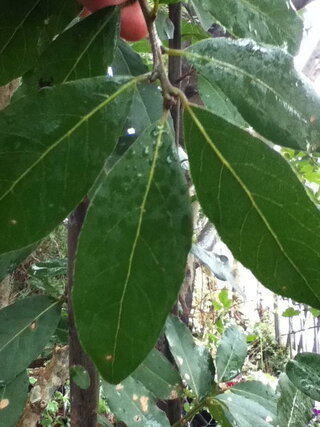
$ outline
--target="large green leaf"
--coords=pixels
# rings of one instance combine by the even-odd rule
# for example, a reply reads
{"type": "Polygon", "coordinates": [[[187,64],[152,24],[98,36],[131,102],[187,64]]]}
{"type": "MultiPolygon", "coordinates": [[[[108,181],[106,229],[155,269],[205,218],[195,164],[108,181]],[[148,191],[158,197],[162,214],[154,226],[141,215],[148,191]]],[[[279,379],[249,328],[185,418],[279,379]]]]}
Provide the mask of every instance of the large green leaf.
{"type": "Polygon", "coordinates": [[[314,150],[320,149],[319,137],[320,127],[320,99],[313,90],[311,86],[294,68],[293,57],[281,49],[263,46],[249,40],[236,41],[222,38],[206,40],[195,44],[186,51],[187,58],[207,81],[211,85],[220,89],[235,106],[243,118],[260,134],[277,144],[305,150],[308,148],[314,150]]]}
{"type": "Polygon", "coordinates": [[[60,318],[60,303],[45,296],[34,296],[20,300],[9,306],[0,310],[0,383],[9,383],[37,357],[51,337],[56,328],[60,318]]]}
{"type": "Polygon", "coordinates": [[[107,67],[111,64],[116,45],[118,29],[118,10],[112,7],[103,9],[74,25],[57,37],[38,59],[36,68],[29,72],[24,76],[22,85],[19,89],[23,94],[37,90],[42,86],[51,86],[56,84],[88,77],[93,77],[106,74],[107,67]]]}
{"type": "Polygon", "coordinates": [[[203,397],[211,391],[214,381],[214,376],[215,372],[212,358],[209,352],[204,346],[196,345],[192,335],[187,326],[180,321],[174,316],[169,316],[166,323],[165,333],[173,356],[180,372],[181,376],[186,383],[199,398],[203,397]]]}
{"type": "Polygon", "coordinates": [[[286,366],[286,373],[291,381],[297,388],[308,396],[315,400],[320,401],[320,355],[315,353],[300,353],[295,356],[294,360],[289,361],[286,366]]]}
{"type": "Polygon", "coordinates": [[[298,49],[301,41],[303,28],[303,22],[291,6],[286,0],[203,0],[191,0],[195,4],[201,3],[201,7],[204,13],[212,17],[211,22],[217,22],[236,38],[252,38],[259,42],[286,47],[293,55],[298,49]]]}
{"type": "Polygon", "coordinates": [[[188,191],[177,157],[172,136],[167,125],[158,123],[148,128],[144,132],[106,175],[93,199],[80,237],[75,270],[75,283],[73,297],[76,321],[81,342],[97,366],[104,378],[113,383],[117,383],[125,378],[142,362],[153,347],[162,328],[166,318],[176,299],[183,279],[186,259],[191,244],[192,228],[188,191]]]}
{"type": "Polygon", "coordinates": [[[158,350],[154,349],[150,353],[137,369],[133,372],[132,377],[141,383],[159,399],[173,399],[178,396],[182,388],[181,378],[177,370],[173,366],[158,350]]]}
{"type": "Polygon", "coordinates": [[[15,427],[19,419],[24,408],[25,403],[27,399],[28,393],[29,382],[26,370],[25,370],[9,383],[10,384],[4,385],[0,384],[0,426],[5,427],[15,427]]]}
{"type": "Polygon", "coordinates": [[[239,327],[235,326],[231,326],[226,329],[223,335],[221,342],[217,350],[216,361],[217,376],[218,382],[226,382],[237,376],[241,371],[243,365],[247,354],[247,347],[245,335],[239,327]]]}
{"type": "Polygon", "coordinates": [[[252,271],[255,276],[266,286],[275,292],[318,308],[320,307],[320,272],[319,268],[320,254],[320,214],[296,176],[284,158],[259,139],[240,129],[209,112],[197,107],[189,107],[185,112],[185,136],[191,171],[199,200],[205,213],[217,229],[222,239],[228,246],[236,258],[252,271]]]}
{"type": "Polygon", "coordinates": [[[0,86],[15,78],[20,76],[34,65],[38,57],[55,36],[74,18],[79,10],[79,4],[75,1],[67,0],[25,0],[12,2],[12,0],[1,0],[0,28],[0,86]]]}
{"type": "Polygon", "coordinates": [[[223,426],[251,427],[254,426],[264,427],[277,426],[276,397],[271,387],[257,381],[248,381],[250,382],[241,383],[231,388],[226,392],[208,400],[208,405],[211,415],[217,419],[223,426]]]}
{"type": "Polygon", "coordinates": [[[279,376],[278,390],[279,397],[277,405],[278,421],[280,426],[292,427],[301,426],[307,426],[311,419],[313,414],[312,411],[314,404],[313,400],[297,389],[284,372],[279,376]]]}
{"type": "Polygon", "coordinates": [[[0,235],[0,253],[21,248],[37,241],[48,233],[67,216],[70,211],[80,202],[90,188],[103,166],[106,158],[112,151],[121,133],[131,101],[132,89],[136,83],[135,79],[128,82],[117,82],[100,77],[63,84],[42,91],[13,104],[0,114],[0,235]]]}
{"type": "Polygon", "coordinates": [[[165,413],[160,410],[156,405],[156,401],[152,394],[140,383],[133,378],[129,377],[119,384],[115,386],[104,381],[102,382],[102,386],[109,408],[116,417],[118,421],[122,421],[128,426],[133,426],[144,427],[148,426],[157,427],[169,427],[170,425],[165,413]]]}

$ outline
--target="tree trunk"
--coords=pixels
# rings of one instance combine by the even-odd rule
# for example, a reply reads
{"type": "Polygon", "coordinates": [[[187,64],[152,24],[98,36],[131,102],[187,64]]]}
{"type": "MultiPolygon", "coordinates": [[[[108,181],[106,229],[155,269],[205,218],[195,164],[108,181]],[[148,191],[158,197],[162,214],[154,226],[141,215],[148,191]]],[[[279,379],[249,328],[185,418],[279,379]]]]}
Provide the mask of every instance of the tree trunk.
{"type": "Polygon", "coordinates": [[[71,420],[71,427],[96,427],[97,423],[97,412],[99,397],[99,378],[95,367],[82,348],[78,338],[75,323],[71,297],[72,293],[74,265],[77,246],[79,234],[84,221],[88,204],[88,200],[83,201],[69,217],[68,232],[68,303],[69,325],[69,367],[71,368],[75,365],[79,365],[85,368],[90,377],[90,387],[85,390],[81,389],[70,379],[71,420]]]}

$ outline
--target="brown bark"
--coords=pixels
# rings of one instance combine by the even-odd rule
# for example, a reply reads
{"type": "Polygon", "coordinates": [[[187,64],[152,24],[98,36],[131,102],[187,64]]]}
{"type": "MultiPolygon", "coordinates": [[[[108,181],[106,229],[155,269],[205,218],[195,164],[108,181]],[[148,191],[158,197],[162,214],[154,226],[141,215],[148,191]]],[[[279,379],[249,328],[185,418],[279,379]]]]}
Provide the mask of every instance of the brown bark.
{"type": "Polygon", "coordinates": [[[71,423],[72,427],[96,427],[97,423],[97,412],[99,397],[99,378],[95,366],[84,351],[79,341],[76,329],[71,297],[72,293],[74,265],[79,233],[83,224],[88,204],[87,200],[81,203],[69,217],[68,232],[68,303],[69,325],[69,364],[70,368],[75,365],[79,365],[85,368],[90,377],[90,387],[85,390],[81,389],[70,379],[71,419],[71,423]]]}
{"type": "Polygon", "coordinates": [[[35,427],[40,420],[43,411],[52,397],[55,391],[61,387],[68,378],[68,349],[66,345],[65,347],[57,347],[50,362],[45,367],[37,368],[32,370],[32,376],[36,378],[37,382],[30,392],[27,403],[20,419],[16,427],[35,427]]]}

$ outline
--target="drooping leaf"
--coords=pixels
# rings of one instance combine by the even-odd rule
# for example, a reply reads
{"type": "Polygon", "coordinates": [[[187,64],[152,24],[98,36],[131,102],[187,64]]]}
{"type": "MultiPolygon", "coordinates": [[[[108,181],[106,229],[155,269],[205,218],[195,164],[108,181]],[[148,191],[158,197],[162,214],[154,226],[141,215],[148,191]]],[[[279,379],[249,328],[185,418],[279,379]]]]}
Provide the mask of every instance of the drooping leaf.
{"type": "Polygon", "coordinates": [[[164,399],[164,400],[177,398],[182,388],[182,384],[180,376],[176,369],[173,366],[159,351],[154,349],[132,374],[132,377],[141,383],[159,399],[164,399]]]}
{"type": "Polygon", "coordinates": [[[284,372],[279,376],[278,389],[279,397],[277,405],[278,421],[280,426],[292,427],[301,426],[307,426],[311,419],[313,414],[312,411],[314,404],[313,400],[297,389],[284,372]]]}
{"type": "Polygon", "coordinates": [[[42,86],[50,86],[69,81],[106,74],[107,67],[112,63],[118,32],[118,11],[113,7],[109,7],[98,11],[77,23],[57,37],[38,59],[36,67],[24,76],[22,85],[18,90],[25,95],[32,91],[36,91],[42,86]]]}
{"type": "Polygon", "coordinates": [[[138,381],[131,377],[129,377],[117,385],[112,385],[102,380],[102,386],[109,408],[116,417],[118,421],[122,421],[127,425],[143,427],[147,426],[160,427],[169,427],[170,425],[165,413],[160,410],[156,405],[156,401],[152,394],[138,381]]]}
{"type": "Polygon", "coordinates": [[[112,151],[121,133],[131,101],[132,88],[136,83],[134,79],[128,82],[117,82],[101,77],[63,84],[22,99],[13,104],[0,114],[0,143],[1,147],[0,158],[0,253],[21,248],[37,241],[48,233],[65,218],[68,214],[84,197],[102,168],[106,158],[112,151]]]}
{"type": "Polygon", "coordinates": [[[212,398],[208,399],[208,405],[211,415],[217,419],[224,426],[250,427],[255,426],[264,427],[277,426],[277,415],[276,398],[274,392],[271,387],[257,381],[248,381],[250,382],[241,383],[231,388],[224,393],[212,398]]]}
{"type": "Polygon", "coordinates": [[[284,0],[240,0],[236,1],[232,0],[192,0],[193,3],[201,3],[201,6],[205,13],[212,18],[211,22],[217,22],[236,38],[251,38],[259,42],[285,47],[292,54],[296,53],[300,45],[303,28],[303,23],[301,19],[294,10],[291,5],[284,0]]]}
{"type": "Polygon", "coordinates": [[[6,385],[0,383],[0,426],[7,427],[15,427],[19,419],[24,408],[25,403],[27,399],[29,383],[27,374],[25,370],[21,373],[8,384],[6,385]]]}
{"type": "Polygon", "coordinates": [[[170,348],[172,354],[179,370],[182,378],[197,396],[198,398],[202,398],[211,391],[214,381],[214,377],[215,371],[211,355],[205,347],[196,344],[190,331],[185,325],[174,316],[169,316],[166,323],[165,332],[170,348]]]}
{"type": "Polygon", "coordinates": [[[106,175],[93,199],[80,237],[75,270],[75,283],[73,295],[74,306],[79,336],[84,347],[97,366],[102,376],[112,383],[117,383],[130,374],[145,358],[152,349],[162,328],[166,318],[176,299],[183,279],[186,259],[191,244],[192,226],[188,192],[168,126],[157,123],[147,128],[144,132],[106,175]]]}
{"type": "Polygon", "coordinates": [[[294,359],[289,361],[286,366],[286,373],[290,380],[297,388],[312,399],[319,401],[320,399],[320,355],[315,353],[301,353],[296,355],[294,359]]]}
{"type": "Polygon", "coordinates": [[[307,81],[294,69],[293,57],[279,48],[267,47],[248,40],[237,41],[220,38],[203,41],[191,46],[186,53],[188,59],[209,84],[220,89],[235,106],[241,115],[255,130],[268,139],[277,144],[305,150],[309,148],[313,150],[320,149],[319,139],[320,123],[320,99],[307,81]]]}
{"type": "Polygon", "coordinates": [[[193,106],[185,111],[185,136],[191,171],[198,198],[206,215],[215,226],[219,234],[238,260],[251,270],[260,282],[277,293],[311,305],[320,308],[319,268],[320,252],[320,215],[318,210],[310,199],[286,160],[262,141],[207,111],[193,106]]]}
{"type": "Polygon", "coordinates": [[[217,376],[218,382],[225,382],[230,380],[237,376],[241,371],[243,365],[247,354],[247,345],[245,336],[242,330],[236,326],[230,326],[225,330],[220,344],[217,350],[216,362],[217,376]]]}
{"type": "Polygon", "coordinates": [[[52,0],[30,0],[18,1],[14,3],[10,0],[1,0],[0,28],[0,85],[3,85],[15,78],[21,76],[34,65],[37,59],[48,44],[52,41],[53,37],[60,33],[77,14],[80,8],[76,1],[57,0],[53,2],[52,0]]]}
{"type": "Polygon", "coordinates": [[[72,365],[70,369],[70,379],[81,389],[85,390],[89,388],[90,386],[90,377],[88,372],[83,366],[79,365],[72,365]]]}
{"type": "Polygon", "coordinates": [[[215,84],[212,80],[210,81],[200,74],[198,77],[198,85],[199,93],[203,102],[207,109],[211,111],[215,114],[231,122],[240,127],[246,127],[247,125],[245,121],[241,116],[234,105],[221,89],[215,84]]]}
{"type": "Polygon", "coordinates": [[[28,297],[0,310],[0,382],[7,384],[15,378],[22,370],[26,369],[33,360],[37,357],[51,337],[55,330],[60,318],[60,303],[45,296],[34,296],[28,297]]]}

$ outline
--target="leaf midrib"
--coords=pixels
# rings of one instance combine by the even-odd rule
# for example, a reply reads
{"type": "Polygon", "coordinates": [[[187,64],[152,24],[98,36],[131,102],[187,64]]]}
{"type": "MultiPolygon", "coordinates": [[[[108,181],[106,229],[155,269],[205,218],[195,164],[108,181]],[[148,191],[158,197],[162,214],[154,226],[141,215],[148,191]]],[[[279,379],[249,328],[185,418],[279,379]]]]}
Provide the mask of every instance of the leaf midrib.
{"type": "Polygon", "coordinates": [[[3,54],[3,53],[10,43],[14,37],[15,35],[25,22],[31,14],[36,7],[37,7],[41,0],[39,0],[35,2],[33,6],[26,14],[21,21],[14,30],[11,36],[12,37],[9,37],[7,41],[1,49],[0,51],[0,55],[3,54]]]}
{"type": "Polygon", "coordinates": [[[133,79],[124,85],[123,85],[115,92],[97,106],[91,111],[84,116],[70,129],[63,135],[52,144],[42,154],[39,158],[30,165],[30,167],[25,170],[0,197],[0,202],[10,193],[14,190],[14,189],[28,174],[32,172],[35,167],[39,164],[53,151],[63,143],[66,139],[70,138],[75,131],[85,122],[89,120],[95,114],[114,100],[124,92],[132,86],[136,85],[136,79],[133,79]]]}
{"type": "Polygon", "coordinates": [[[135,236],[130,254],[128,263],[127,274],[123,285],[123,289],[120,300],[119,305],[119,312],[118,316],[115,330],[114,343],[112,354],[112,361],[111,365],[112,377],[114,377],[114,371],[116,359],[116,354],[118,343],[118,335],[119,335],[122,318],[123,307],[126,294],[130,278],[133,265],[133,261],[135,253],[138,243],[142,226],[143,219],[145,212],[145,208],[153,180],[158,159],[159,155],[160,147],[162,142],[162,138],[166,124],[167,123],[162,123],[162,126],[157,137],[154,154],[152,162],[144,195],[141,204],[140,209],[135,236]]]}
{"type": "Polygon", "coordinates": [[[5,345],[0,348],[0,353],[4,351],[6,348],[8,346],[24,332],[32,323],[36,322],[39,318],[43,317],[46,313],[54,307],[54,306],[59,304],[59,301],[56,301],[50,305],[43,310],[36,316],[31,319],[31,321],[29,320],[24,327],[19,330],[15,335],[13,335],[11,339],[5,343],[5,345]]]}
{"type": "MultiPolygon", "coordinates": [[[[225,69],[231,73],[237,72],[257,83],[258,87],[260,83],[260,85],[269,91],[274,94],[275,97],[282,101],[283,104],[290,106],[291,113],[294,113],[306,123],[307,121],[302,112],[298,110],[296,106],[293,106],[290,102],[286,100],[282,94],[278,93],[275,89],[270,86],[264,81],[252,74],[242,68],[239,68],[228,62],[223,61],[212,57],[205,56],[189,51],[185,51],[185,55],[188,59],[188,56],[205,61],[208,63],[213,62],[211,63],[216,63],[220,65],[225,69]]],[[[202,74],[200,67],[200,74],[202,74]]],[[[219,88],[223,91],[224,93],[223,89],[219,88]]]]}
{"type": "Polygon", "coordinates": [[[307,279],[295,263],[287,253],[278,238],[276,233],[272,227],[269,223],[261,210],[257,204],[251,192],[247,187],[227,160],[216,146],[206,131],[203,127],[200,121],[196,115],[193,111],[190,105],[186,105],[185,107],[198,129],[208,144],[212,149],[224,167],[228,170],[238,183],[250,201],[254,209],[262,221],[273,238],[280,251],[298,274],[304,282],[310,291],[312,295],[314,295],[319,303],[320,303],[319,295],[317,295],[307,279]]]}

